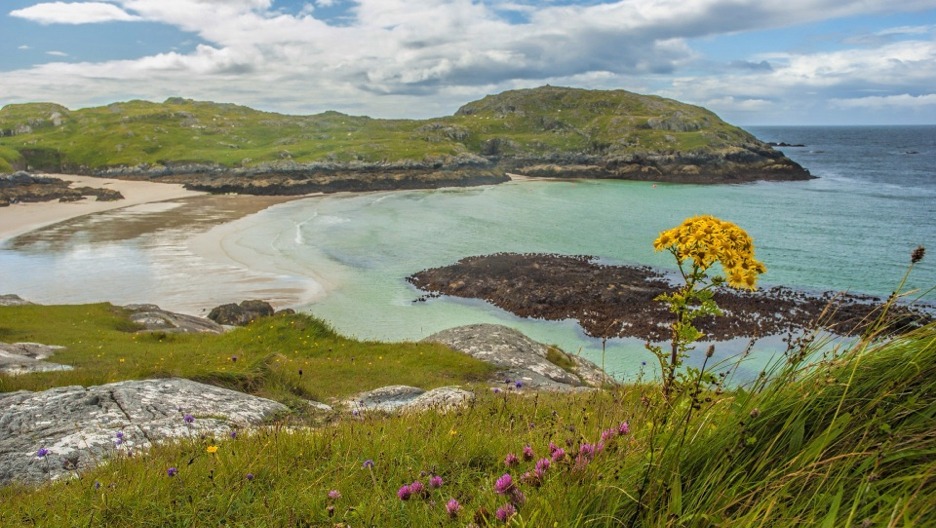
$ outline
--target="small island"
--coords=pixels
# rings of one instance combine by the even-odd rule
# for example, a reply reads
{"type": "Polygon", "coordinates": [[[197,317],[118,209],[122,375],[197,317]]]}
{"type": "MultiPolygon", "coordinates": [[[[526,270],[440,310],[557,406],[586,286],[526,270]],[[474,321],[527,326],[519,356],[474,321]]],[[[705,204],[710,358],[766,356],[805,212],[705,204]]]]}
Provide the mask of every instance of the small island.
{"type": "Polygon", "coordinates": [[[619,90],[607,91],[544,86],[540,88],[508,91],[465,104],[454,115],[426,120],[380,119],[329,112],[308,116],[289,116],[228,104],[171,98],[162,103],[132,101],[74,111],[53,103],[11,104],[0,109],[0,173],[22,170],[180,183],[192,190],[226,193],[297,195],[315,192],[359,191],[450,187],[494,184],[509,181],[507,173],[537,177],[592,178],[691,183],[735,183],[762,180],[782,181],[812,179],[808,171],[753,135],[725,122],[709,110],[668,99],[619,90]]]}

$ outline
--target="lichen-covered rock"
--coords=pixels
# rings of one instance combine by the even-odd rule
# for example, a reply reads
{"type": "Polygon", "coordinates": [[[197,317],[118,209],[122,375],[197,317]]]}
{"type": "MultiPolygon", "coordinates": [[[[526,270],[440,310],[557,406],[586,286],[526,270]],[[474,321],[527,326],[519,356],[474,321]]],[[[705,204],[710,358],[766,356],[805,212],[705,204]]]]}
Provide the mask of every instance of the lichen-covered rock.
{"type": "Polygon", "coordinates": [[[78,386],[61,387],[39,392],[22,391],[0,394],[0,485],[12,482],[38,483],[85,470],[107,458],[138,451],[162,440],[205,436],[219,438],[228,436],[235,428],[259,424],[288,409],[281,403],[184,379],[161,379],[157,380],[127,381],[85,388],[78,386]]]}
{"type": "Polygon", "coordinates": [[[517,330],[500,325],[486,324],[476,324],[449,329],[426,337],[423,341],[440,343],[500,368],[497,377],[519,381],[524,387],[551,390],[574,390],[578,388],[610,386],[617,382],[591,362],[583,358],[567,354],[557,349],[532,340],[517,330]],[[568,366],[564,368],[553,362],[560,360],[568,366]]]}
{"type": "Polygon", "coordinates": [[[420,412],[430,410],[445,411],[459,407],[471,402],[475,397],[473,393],[457,387],[442,387],[426,391],[420,388],[401,385],[396,385],[379,388],[359,394],[345,401],[343,405],[353,412],[380,412],[393,413],[420,412]]]}
{"type": "Polygon", "coordinates": [[[0,343],[0,373],[11,375],[18,375],[36,372],[42,372],[72,370],[74,367],[43,361],[65,347],[46,345],[36,343],[0,343]]]}
{"type": "Polygon", "coordinates": [[[219,334],[225,331],[223,327],[211,320],[194,316],[166,311],[153,304],[130,304],[122,307],[129,313],[129,319],[142,327],[144,331],[158,331],[170,333],[214,333],[219,334]]]}
{"type": "Polygon", "coordinates": [[[5,294],[0,296],[0,306],[13,306],[30,305],[34,303],[28,301],[23,299],[17,295],[13,294],[5,294]]]}

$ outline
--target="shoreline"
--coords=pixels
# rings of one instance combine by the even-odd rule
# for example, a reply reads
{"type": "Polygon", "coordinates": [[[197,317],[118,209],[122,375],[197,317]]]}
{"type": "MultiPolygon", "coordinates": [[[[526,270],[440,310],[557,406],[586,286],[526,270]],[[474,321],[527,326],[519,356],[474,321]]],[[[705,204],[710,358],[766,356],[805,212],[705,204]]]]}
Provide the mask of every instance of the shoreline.
{"type": "Polygon", "coordinates": [[[160,183],[63,174],[43,174],[42,175],[61,179],[76,184],[94,187],[104,187],[121,192],[125,199],[113,201],[100,201],[84,200],[77,202],[62,203],[58,201],[19,203],[0,208],[0,244],[21,235],[76,218],[91,214],[133,206],[206,195],[206,192],[186,190],[182,184],[160,183]]]}

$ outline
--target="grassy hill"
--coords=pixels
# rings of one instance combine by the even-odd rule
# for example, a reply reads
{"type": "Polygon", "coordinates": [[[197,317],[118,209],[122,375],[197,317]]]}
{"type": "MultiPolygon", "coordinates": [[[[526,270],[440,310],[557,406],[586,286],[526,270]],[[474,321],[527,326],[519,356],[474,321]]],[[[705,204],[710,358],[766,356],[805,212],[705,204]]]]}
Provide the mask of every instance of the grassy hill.
{"type": "Polygon", "coordinates": [[[113,175],[142,174],[161,176],[176,174],[210,173],[248,177],[278,173],[309,175],[331,172],[406,171],[412,172],[461,169],[513,171],[550,175],[700,180],[772,178],[787,179],[809,177],[802,168],[739,128],[727,124],[708,110],[667,99],[621,91],[595,91],[547,86],[535,89],[509,91],[466,104],[452,116],[426,120],[382,120],[330,112],[309,116],[290,116],[254,110],[243,106],[171,98],[162,103],[134,101],[72,111],[51,103],[7,105],[0,110],[0,171],[13,168],[113,175]]]}

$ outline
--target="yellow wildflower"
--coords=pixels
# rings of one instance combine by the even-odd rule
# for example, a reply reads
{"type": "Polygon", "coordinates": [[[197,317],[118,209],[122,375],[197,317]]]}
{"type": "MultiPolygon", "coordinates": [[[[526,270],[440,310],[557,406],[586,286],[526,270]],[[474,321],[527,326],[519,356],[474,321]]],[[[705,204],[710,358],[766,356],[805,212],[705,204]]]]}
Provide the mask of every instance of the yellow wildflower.
{"type": "Polygon", "coordinates": [[[218,451],[218,447],[214,445],[209,445],[206,449],[207,453],[212,454],[216,453],[218,451]]]}

